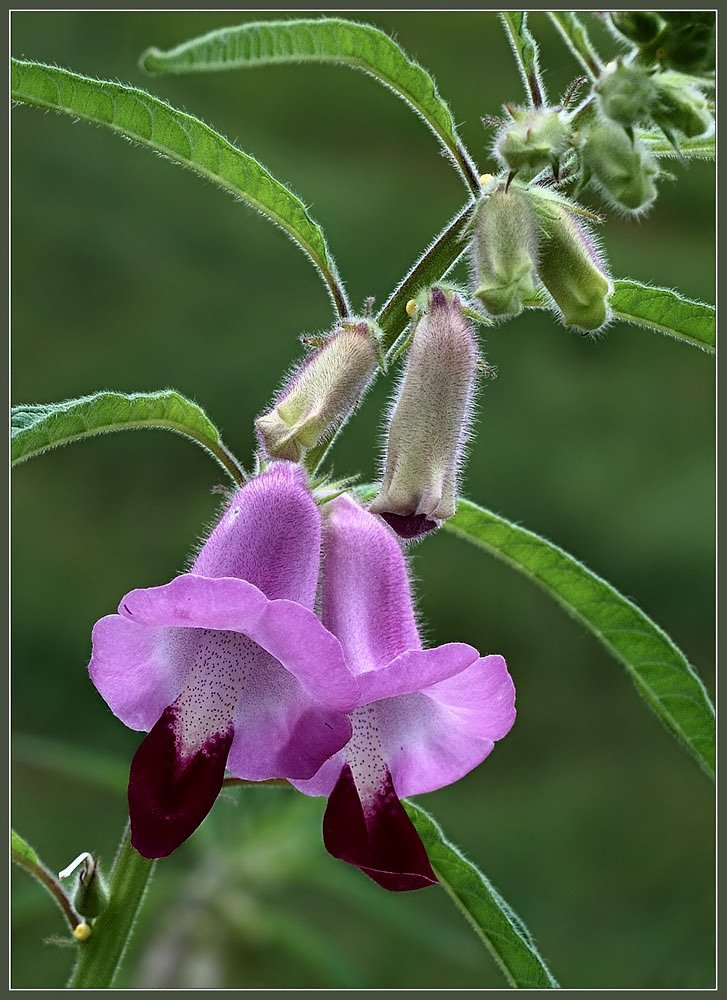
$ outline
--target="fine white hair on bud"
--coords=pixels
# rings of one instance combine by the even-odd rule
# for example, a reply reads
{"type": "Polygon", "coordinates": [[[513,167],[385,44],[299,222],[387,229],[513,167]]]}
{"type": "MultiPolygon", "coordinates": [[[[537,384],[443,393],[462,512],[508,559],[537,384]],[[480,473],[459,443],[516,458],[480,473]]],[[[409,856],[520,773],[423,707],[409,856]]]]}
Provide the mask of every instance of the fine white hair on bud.
{"type": "Polygon", "coordinates": [[[474,214],[471,250],[471,272],[473,293],[493,316],[515,316],[522,311],[524,301],[536,294],[536,267],[538,252],[538,228],[532,204],[526,192],[512,184],[507,191],[502,183],[489,193],[483,193],[474,214]]]}
{"type": "Polygon", "coordinates": [[[353,412],[368,387],[379,362],[376,337],[368,320],[344,320],[318,349],[312,352],[292,374],[271,409],[256,419],[255,426],[262,446],[270,458],[300,461],[307,450],[328,437],[353,412]]]}
{"type": "Polygon", "coordinates": [[[493,153],[502,165],[525,180],[531,179],[541,171],[555,164],[568,149],[571,139],[571,132],[567,118],[560,108],[526,109],[508,108],[514,120],[503,127],[496,137],[493,146],[493,153]]]}
{"type": "Polygon", "coordinates": [[[560,316],[565,324],[588,332],[596,332],[610,320],[609,300],[613,290],[613,285],[594,235],[574,212],[575,206],[563,198],[540,188],[530,187],[529,192],[534,204],[541,235],[541,249],[538,274],[560,316]]]}
{"type": "Polygon", "coordinates": [[[420,316],[414,331],[405,369],[391,412],[381,488],[370,509],[384,518],[402,538],[413,538],[432,530],[455,513],[459,464],[467,437],[477,370],[478,354],[474,333],[464,314],[459,297],[434,287],[430,292],[426,311],[420,316]]]}

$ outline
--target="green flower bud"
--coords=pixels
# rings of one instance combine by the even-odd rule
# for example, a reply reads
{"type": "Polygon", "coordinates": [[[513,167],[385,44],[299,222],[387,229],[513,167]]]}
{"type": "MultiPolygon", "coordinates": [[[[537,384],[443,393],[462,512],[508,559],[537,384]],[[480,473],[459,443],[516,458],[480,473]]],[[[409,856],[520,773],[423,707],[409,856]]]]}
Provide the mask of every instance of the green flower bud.
{"type": "MultiPolygon", "coordinates": [[[[63,879],[77,873],[75,891],[73,897],[73,905],[77,912],[85,918],[94,919],[103,911],[108,903],[108,891],[100,871],[98,859],[88,852],[84,852],[59,873],[59,878],[63,879]]],[[[86,940],[89,934],[82,930],[75,936],[80,940],[86,940]]],[[[76,930],[89,926],[81,923],[76,930]]]]}
{"type": "Polygon", "coordinates": [[[473,237],[471,247],[473,294],[480,299],[490,314],[497,316],[515,316],[523,310],[523,300],[534,296],[536,287],[537,225],[532,205],[525,191],[512,184],[507,192],[502,185],[488,194],[484,192],[475,211],[473,223],[473,237]]]}
{"type": "Polygon", "coordinates": [[[631,139],[622,127],[606,119],[596,119],[587,133],[582,151],[584,163],[604,195],[618,207],[634,213],[646,211],[655,200],[657,192],[655,181],[659,174],[658,162],[641,141],[631,139]]]}
{"type": "Polygon", "coordinates": [[[654,43],[655,55],[663,67],[686,73],[698,73],[714,69],[715,59],[715,13],[711,11],[666,11],[660,12],[667,24],[665,30],[654,43]]]}
{"type": "Polygon", "coordinates": [[[532,178],[542,170],[552,166],[567,149],[570,141],[570,128],[561,110],[544,109],[542,110],[513,110],[514,121],[503,128],[496,138],[493,150],[494,154],[510,171],[518,173],[525,180],[532,178]]]}
{"type": "Polygon", "coordinates": [[[596,84],[594,89],[598,95],[601,109],[606,117],[626,128],[649,119],[649,110],[653,101],[655,91],[652,74],[647,68],[637,65],[612,64],[604,75],[596,84]]]}
{"type": "Polygon", "coordinates": [[[611,13],[611,21],[618,32],[630,41],[640,45],[648,43],[655,39],[663,27],[663,22],[657,13],[648,11],[620,11],[611,13]]]}
{"type": "Polygon", "coordinates": [[[613,287],[597,248],[595,237],[573,212],[567,201],[540,188],[529,188],[540,228],[541,244],[538,274],[554,302],[565,324],[587,331],[595,331],[605,324],[610,316],[608,303],[613,287]]]}
{"type": "Polygon", "coordinates": [[[655,123],[668,132],[674,130],[689,138],[696,138],[711,132],[714,122],[706,99],[699,89],[693,85],[688,77],[674,72],[665,72],[654,76],[655,94],[652,110],[652,117],[655,123]]]}
{"type": "Polygon", "coordinates": [[[312,353],[294,373],[278,397],[273,408],[254,421],[262,445],[270,457],[299,461],[307,450],[328,437],[358,404],[370,382],[378,363],[377,342],[369,323],[364,320],[343,321],[321,347],[312,353]]]}

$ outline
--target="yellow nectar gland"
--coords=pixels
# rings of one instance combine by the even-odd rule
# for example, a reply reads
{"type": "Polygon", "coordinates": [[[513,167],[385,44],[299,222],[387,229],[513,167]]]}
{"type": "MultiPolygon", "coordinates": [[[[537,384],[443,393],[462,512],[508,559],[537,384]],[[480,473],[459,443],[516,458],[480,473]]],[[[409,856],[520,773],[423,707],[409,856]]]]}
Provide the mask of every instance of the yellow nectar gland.
{"type": "Polygon", "coordinates": [[[492,181],[493,175],[489,173],[485,173],[480,176],[480,185],[485,186],[492,181]]]}
{"type": "Polygon", "coordinates": [[[413,299],[407,302],[406,307],[406,312],[409,317],[413,317],[417,311],[417,302],[413,299]]]}
{"type": "Polygon", "coordinates": [[[92,934],[92,930],[90,925],[84,922],[80,922],[73,930],[73,935],[76,940],[80,942],[84,942],[88,940],[92,934]]]}

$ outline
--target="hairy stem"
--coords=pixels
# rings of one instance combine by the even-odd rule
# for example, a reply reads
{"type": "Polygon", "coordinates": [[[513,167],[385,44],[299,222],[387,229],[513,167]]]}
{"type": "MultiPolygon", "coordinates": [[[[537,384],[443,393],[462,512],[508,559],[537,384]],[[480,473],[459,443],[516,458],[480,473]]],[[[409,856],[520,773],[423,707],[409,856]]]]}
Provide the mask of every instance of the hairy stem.
{"type": "Polygon", "coordinates": [[[61,885],[46,866],[39,862],[34,862],[28,857],[18,851],[12,850],[12,860],[39,881],[53,897],[58,904],[72,930],[82,922],[82,918],[76,911],[61,885]]]}
{"type": "Polygon", "coordinates": [[[129,941],[155,862],[144,858],[131,846],[128,826],[124,833],[114,864],[109,883],[109,903],[93,924],[90,939],[78,945],[78,959],[68,984],[69,989],[109,988],[112,984],[129,941]]]}
{"type": "Polygon", "coordinates": [[[536,109],[540,108],[548,101],[543,81],[540,73],[537,44],[527,27],[527,14],[523,12],[501,12],[499,15],[511,45],[525,87],[529,94],[532,106],[536,109]]]}
{"type": "Polygon", "coordinates": [[[547,14],[563,38],[573,54],[585,71],[590,80],[595,80],[603,73],[603,67],[601,61],[591,43],[587,32],[576,12],[557,11],[547,14]]]}

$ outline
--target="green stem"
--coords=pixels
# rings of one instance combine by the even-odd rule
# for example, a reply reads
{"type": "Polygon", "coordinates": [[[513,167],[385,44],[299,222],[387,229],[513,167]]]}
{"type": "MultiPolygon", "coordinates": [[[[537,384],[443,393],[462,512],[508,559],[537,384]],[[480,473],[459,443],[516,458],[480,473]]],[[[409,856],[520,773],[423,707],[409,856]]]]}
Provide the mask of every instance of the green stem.
{"type": "Polygon", "coordinates": [[[527,12],[501,12],[499,16],[510,42],[525,88],[529,95],[532,107],[536,109],[543,107],[547,102],[546,92],[539,68],[538,51],[536,42],[527,27],[527,12]]]}
{"type": "Polygon", "coordinates": [[[124,833],[114,864],[109,886],[109,903],[93,924],[90,939],[78,945],[78,959],[68,984],[69,989],[109,988],[112,984],[126,948],[154,866],[154,862],[144,858],[131,846],[128,827],[124,833]]]}
{"type": "Polygon", "coordinates": [[[602,75],[603,69],[601,61],[591,43],[587,32],[576,13],[565,11],[548,12],[548,16],[551,20],[572,52],[583,68],[592,82],[602,75]]]}

